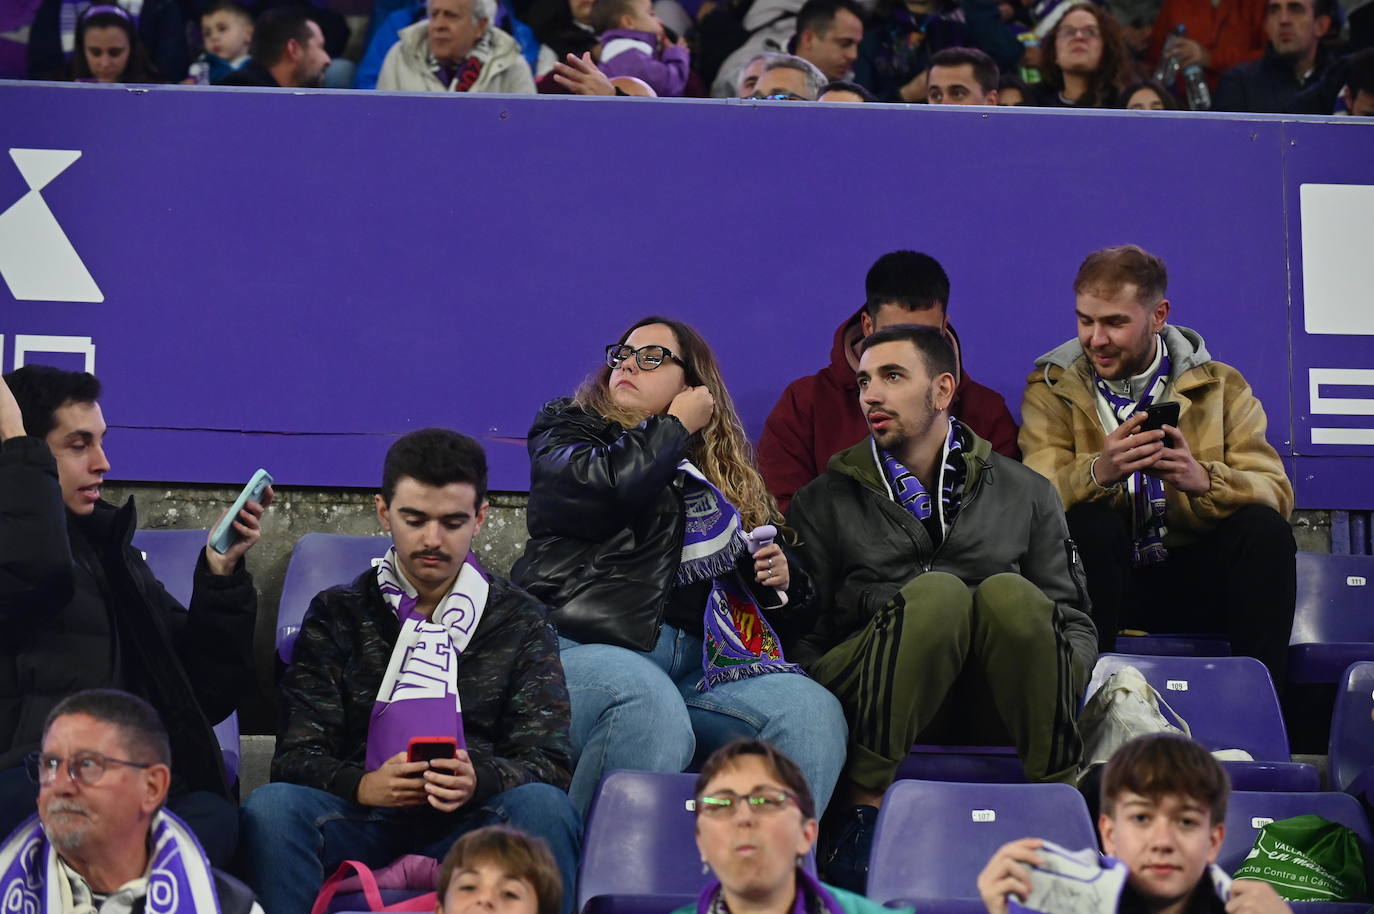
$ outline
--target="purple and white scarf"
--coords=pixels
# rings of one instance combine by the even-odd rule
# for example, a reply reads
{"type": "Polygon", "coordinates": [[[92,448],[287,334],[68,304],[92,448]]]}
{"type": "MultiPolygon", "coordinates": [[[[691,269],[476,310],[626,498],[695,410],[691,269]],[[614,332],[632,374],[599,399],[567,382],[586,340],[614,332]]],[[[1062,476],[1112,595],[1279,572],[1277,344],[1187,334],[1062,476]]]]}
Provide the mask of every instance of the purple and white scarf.
{"type": "Polygon", "coordinates": [[[703,679],[698,687],[702,692],[722,683],[770,673],[802,673],[800,667],[785,660],[779,640],[741,578],[735,562],[748,547],[742,531],[739,512],[696,467],[684,459],[678,466],[685,474],[684,500],[685,524],[682,556],[674,585],[679,587],[710,579],[711,586],[703,616],[703,679]]]}
{"type": "Polygon", "coordinates": [[[489,591],[488,581],[471,554],[466,558],[450,591],[437,605],[430,619],[415,611],[419,595],[399,569],[394,545],[376,568],[377,582],[385,603],[397,616],[402,627],[371,713],[368,732],[366,766],[369,771],[378,769],[387,759],[407,749],[410,739],[419,736],[455,736],[459,749],[466,749],[457,674],[461,657],[481,619],[489,591]]]}
{"type": "MultiPolygon", "coordinates": [[[[791,914],[844,914],[844,909],[825,885],[801,867],[796,867],[796,895],[791,914]]],[[[729,914],[729,910],[720,881],[716,880],[706,886],[699,895],[696,907],[696,914],[729,914]]]]}
{"type": "MultiPolygon", "coordinates": [[[[1164,561],[1168,554],[1162,540],[1166,534],[1166,501],[1163,481],[1152,475],[1138,471],[1130,477],[1128,483],[1132,498],[1133,520],[1133,565],[1138,566],[1154,564],[1164,561]]],[[[1144,410],[1162,396],[1169,382],[1171,362],[1162,339],[1156,338],[1161,351],[1160,364],[1152,379],[1146,384],[1139,400],[1134,401],[1113,391],[1103,379],[1094,375],[1097,392],[1104,399],[1119,425],[1135,414],[1144,410]]]]}
{"type": "Polygon", "coordinates": [[[876,457],[882,467],[893,499],[924,525],[937,546],[942,543],[960,508],[967,475],[967,464],[965,458],[966,444],[957,421],[951,418],[939,468],[937,487],[940,495],[938,516],[932,521],[935,510],[935,502],[918,477],[891,454],[877,448],[876,442],[869,438],[876,457]]]}
{"type": "MultiPolygon", "coordinates": [[[[145,914],[219,914],[220,908],[211,867],[198,841],[183,821],[164,809],[156,814],[151,824],[150,864],[146,876],[145,914]]],[[[61,914],[74,909],[71,882],[60,864],[57,851],[49,841],[38,816],[34,815],[21,824],[0,848],[0,910],[8,914],[61,914]]]]}

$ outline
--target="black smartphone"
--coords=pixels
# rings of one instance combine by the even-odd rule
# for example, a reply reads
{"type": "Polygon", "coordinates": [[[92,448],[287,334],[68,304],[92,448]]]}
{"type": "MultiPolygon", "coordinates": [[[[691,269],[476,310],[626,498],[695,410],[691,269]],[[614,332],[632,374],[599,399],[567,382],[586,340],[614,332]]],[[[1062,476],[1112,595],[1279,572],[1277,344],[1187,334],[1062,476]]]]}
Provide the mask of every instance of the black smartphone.
{"type": "Polygon", "coordinates": [[[453,737],[414,737],[408,742],[408,762],[427,761],[440,758],[454,758],[456,754],[457,740],[453,737]]]}
{"type": "Polygon", "coordinates": [[[1141,432],[1160,430],[1166,424],[1176,428],[1179,420],[1180,405],[1176,402],[1164,402],[1149,406],[1146,410],[1147,417],[1137,430],[1141,432]]]}

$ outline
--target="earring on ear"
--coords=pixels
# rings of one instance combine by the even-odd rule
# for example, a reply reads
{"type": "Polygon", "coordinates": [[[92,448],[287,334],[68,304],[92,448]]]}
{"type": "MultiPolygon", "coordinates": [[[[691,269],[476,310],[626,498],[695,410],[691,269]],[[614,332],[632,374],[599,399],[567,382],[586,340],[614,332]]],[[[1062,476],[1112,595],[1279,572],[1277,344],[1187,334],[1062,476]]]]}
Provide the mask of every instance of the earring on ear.
{"type": "Polygon", "coordinates": [[[705,875],[710,873],[709,865],[704,855],[701,859],[702,867],[702,873],[705,875]]]}

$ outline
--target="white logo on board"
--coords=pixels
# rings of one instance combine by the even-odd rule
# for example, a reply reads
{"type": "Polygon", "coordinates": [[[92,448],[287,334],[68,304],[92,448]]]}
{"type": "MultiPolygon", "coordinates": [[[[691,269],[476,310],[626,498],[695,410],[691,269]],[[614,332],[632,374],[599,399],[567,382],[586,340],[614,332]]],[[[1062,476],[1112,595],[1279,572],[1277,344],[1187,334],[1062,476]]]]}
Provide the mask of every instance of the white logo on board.
{"type": "Polygon", "coordinates": [[[77,150],[25,149],[11,148],[9,154],[30,190],[0,214],[0,274],[15,299],[72,302],[103,302],[103,294],[41,195],[42,190],[83,155],[77,150]]]}

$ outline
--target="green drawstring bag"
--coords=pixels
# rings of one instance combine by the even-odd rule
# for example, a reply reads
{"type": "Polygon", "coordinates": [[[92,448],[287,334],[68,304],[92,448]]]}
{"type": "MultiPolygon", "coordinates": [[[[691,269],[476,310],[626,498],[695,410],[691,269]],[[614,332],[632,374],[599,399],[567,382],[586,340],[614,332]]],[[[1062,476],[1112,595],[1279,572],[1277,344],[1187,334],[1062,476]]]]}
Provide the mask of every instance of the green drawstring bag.
{"type": "Polygon", "coordinates": [[[1254,847],[1234,875],[1238,879],[1252,879],[1270,883],[1281,898],[1291,901],[1341,901],[1360,902],[1368,900],[1363,856],[1358,836],[1350,828],[1315,815],[1304,815],[1266,823],[1258,833],[1254,847]]]}

